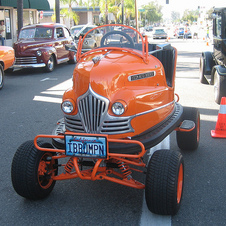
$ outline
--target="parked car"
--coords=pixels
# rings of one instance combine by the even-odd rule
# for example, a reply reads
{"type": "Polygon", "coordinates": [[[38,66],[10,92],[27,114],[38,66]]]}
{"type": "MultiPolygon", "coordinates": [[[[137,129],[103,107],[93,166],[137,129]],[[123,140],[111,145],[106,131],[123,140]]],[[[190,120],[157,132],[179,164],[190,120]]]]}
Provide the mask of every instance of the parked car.
{"type": "MultiPolygon", "coordinates": [[[[100,46],[100,43],[101,39],[103,36],[100,30],[98,29],[94,29],[96,30],[91,31],[87,37],[86,35],[86,39],[83,43],[82,51],[84,52],[88,51],[92,49],[100,46]]],[[[88,24],[86,25],[80,25],[71,27],[71,32],[74,38],[75,43],[78,44],[80,35],[81,36],[84,36],[86,33],[92,29],[98,27],[94,25],[90,25],[88,24]]]]}
{"type": "Polygon", "coordinates": [[[75,37],[79,33],[82,34],[80,33],[84,34],[90,30],[96,27],[95,25],[85,24],[84,25],[80,25],[72,26],[70,29],[71,34],[74,39],[75,37]]]}
{"type": "Polygon", "coordinates": [[[144,27],[146,31],[150,32],[153,31],[153,26],[146,26],[144,27]]]}
{"type": "MultiPolygon", "coordinates": [[[[34,140],[25,141],[17,150],[12,161],[11,173],[13,186],[16,192],[23,197],[36,200],[45,198],[50,194],[57,180],[76,179],[94,181],[105,180],[138,189],[145,189],[145,198],[149,210],[156,214],[171,215],[176,214],[180,207],[182,199],[184,176],[184,163],[182,154],[175,150],[157,150],[149,156],[150,160],[146,162],[144,157],[151,153],[147,151],[159,143],[175,130],[177,138],[177,143],[180,149],[189,151],[197,149],[199,142],[200,120],[198,108],[183,107],[179,102],[179,97],[175,101],[175,85],[177,50],[168,43],[160,45],[152,44],[137,31],[133,28],[125,25],[117,25],[109,24],[96,28],[102,30],[104,35],[101,40],[101,46],[83,54],[82,47],[89,33],[80,39],[77,51],[74,46],[66,46],[76,51],[78,61],[74,70],[72,87],[65,91],[62,100],[61,108],[65,117],[59,121],[52,135],[37,135],[34,140]],[[142,175],[147,176],[144,181],[142,175]],[[49,142],[46,138],[50,138],[49,142]]],[[[75,189],[71,187],[67,189],[75,189]]]]}
{"type": "Polygon", "coordinates": [[[167,39],[168,35],[167,34],[163,28],[155,28],[153,32],[153,39],[167,39]]]}
{"type": "Polygon", "coordinates": [[[0,89],[2,89],[4,85],[4,71],[8,69],[13,65],[15,58],[14,49],[12,47],[4,46],[0,46],[0,89]]]}
{"type": "MultiPolygon", "coordinates": [[[[175,36],[179,39],[180,38],[184,38],[185,30],[185,28],[183,27],[179,27],[176,32],[176,35],[175,36]]],[[[189,28],[187,28],[187,38],[190,38],[188,39],[192,38],[192,36],[191,32],[189,28]]]]}
{"type": "Polygon", "coordinates": [[[215,8],[213,14],[213,51],[202,52],[202,55],[200,59],[200,83],[214,85],[214,98],[216,103],[221,104],[221,97],[226,97],[226,40],[226,7],[222,8],[215,8]]]}
{"type": "Polygon", "coordinates": [[[73,39],[71,36],[70,31],[65,25],[54,23],[50,23],[46,24],[41,24],[29,25],[22,28],[19,34],[18,41],[14,43],[13,47],[15,51],[16,60],[14,65],[14,69],[31,68],[35,68],[44,67],[48,73],[54,71],[55,64],[59,64],[64,62],[75,63],[76,61],[76,56],[74,52],[69,51],[65,49],[65,44],[73,44],[73,39]]]}

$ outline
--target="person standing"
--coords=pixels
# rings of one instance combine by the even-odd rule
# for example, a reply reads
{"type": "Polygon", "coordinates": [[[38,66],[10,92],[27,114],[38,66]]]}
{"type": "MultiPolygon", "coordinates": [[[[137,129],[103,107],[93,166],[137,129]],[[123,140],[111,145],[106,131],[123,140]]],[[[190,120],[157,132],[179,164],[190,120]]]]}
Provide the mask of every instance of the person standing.
{"type": "Polygon", "coordinates": [[[2,46],[4,46],[5,34],[5,28],[4,21],[3,19],[0,23],[0,37],[2,44],[2,46]]]}
{"type": "Polygon", "coordinates": [[[188,35],[188,28],[186,24],[184,31],[184,39],[186,39],[187,41],[188,35]]]}
{"type": "Polygon", "coordinates": [[[206,38],[209,39],[209,27],[207,23],[207,33],[206,38]]]}

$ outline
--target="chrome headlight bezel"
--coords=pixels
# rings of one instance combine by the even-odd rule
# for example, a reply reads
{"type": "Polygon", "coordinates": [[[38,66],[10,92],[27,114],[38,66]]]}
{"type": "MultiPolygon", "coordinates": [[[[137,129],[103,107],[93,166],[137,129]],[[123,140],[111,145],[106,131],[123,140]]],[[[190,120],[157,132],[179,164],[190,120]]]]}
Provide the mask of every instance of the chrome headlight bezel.
{"type": "Polygon", "coordinates": [[[125,102],[121,100],[117,100],[117,101],[113,103],[111,108],[113,113],[118,116],[119,116],[125,113],[125,112],[127,108],[127,106],[125,102]]]}
{"type": "Polygon", "coordinates": [[[61,107],[62,111],[66,114],[70,114],[73,113],[74,109],[75,111],[75,104],[73,100],[66,100],[62,102],[61,107]]]}
{"type": "Polygon", "coordinates": [[[38,57],[39,55],[39,58],[42,54],[42,53],[39,49],[36,53],[38,57]]]}

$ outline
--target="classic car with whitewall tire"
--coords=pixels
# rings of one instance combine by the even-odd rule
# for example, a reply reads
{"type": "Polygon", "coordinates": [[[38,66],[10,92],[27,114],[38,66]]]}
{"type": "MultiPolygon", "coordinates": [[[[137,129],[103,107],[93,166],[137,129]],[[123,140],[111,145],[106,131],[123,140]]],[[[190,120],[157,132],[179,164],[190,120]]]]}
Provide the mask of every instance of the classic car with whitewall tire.
{"type": "Polygon", "coordinates": [[[179,98],[175,91],[175,81],[177,50],[168,43],[160,45],[148,43],[148,38],[130,26],[109,24],[98,27],[103,33],[100,46],[87,52],[82,51],[84,43],[89,32],[79,39],[77,51],[74,45],[66,46],[70,50],[76,52],[77,62],[73,74],[73,85],[63,94],[61,108],[65,117],[58,121],[51,135],[39,134],[32,140],[25,142],[17,149],[12,162],[12,183],[15,190],[20,196],[29,199],[40,199],[49,195],[57,180],[75,179],[88,180],[94,182],[98,180],[106,180],[121,185],[138,189],[145,189],[145,198],[148,209],[155,214],[170,215],[176,215],[181,205],[184,183],[184,162],[182,154],[177,150],[160,149],[151,154],[149,150],[164,140],[171,132],[176,131],[177,135],[177,142],[180,149],[188,151],[196,150],[199,144],[200,128],[200,120],[198,108],[185,108],[178,102],[179,98]],[[145,182],[141,175],[146,175],[145,182]],[[146,158],[148,154],[150,158],[146,158]]]}
{"type": "Polygon", "coordinates": [[[0,46],[0,89],[2,89],[4,85],[4,77],[5,71],[12,67],[14,63],[15,59],[14,49],[12,47],[6,46],[0,46]]]}
{"type": "Polygon", "coordinates": [[[19,34],[18,41],[14,43],[13,47],[15,52],[16,59],[13,67],[14,69],[33,68],[44,68],[46,72],[52,72],[57,64],[66,62],[71,63],[76,63],[76,57],[74,52],[65,49],[65,45],[74,43],[69,30],[65,25],[56,23],[45,23],[41,24],[28,25],[22,28],[19,34]]]}
{"type": "Polygon", "coordinates": [[[209,51],[203,52],[200,58],[199,72],[200,78],[200,82],[203,84],[207,84],[214,85],[214,99],[217,104],[220,104],[222,97],[226,97],[226,31],[226,8],[215,8],[213,14],[213,51],[209,51]]]}

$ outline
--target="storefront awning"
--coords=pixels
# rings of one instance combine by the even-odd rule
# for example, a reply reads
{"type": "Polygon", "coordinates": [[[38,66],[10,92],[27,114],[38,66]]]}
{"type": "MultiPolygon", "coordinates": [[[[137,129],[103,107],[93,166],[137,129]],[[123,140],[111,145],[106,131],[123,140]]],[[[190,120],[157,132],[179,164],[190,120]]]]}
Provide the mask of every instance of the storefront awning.
{"type": "MultiPolygon", "coordinates": [[[[34,9],[46,11],[50,10],[50,6],[48,0],[23,0],[23,8],[26,9],[34,9]]],[[[17,0],[0,0],[0,6],[11,7],[17,8],[17,0]]]]}

